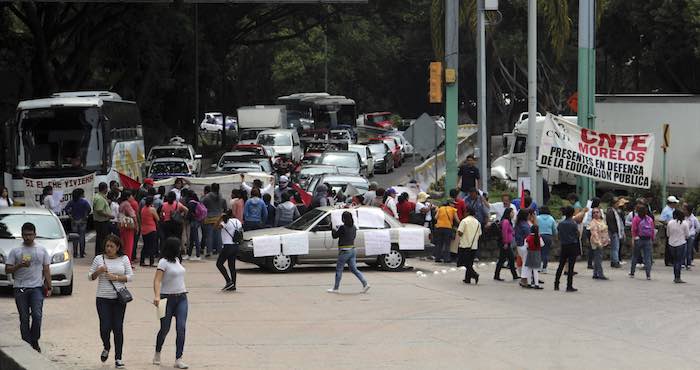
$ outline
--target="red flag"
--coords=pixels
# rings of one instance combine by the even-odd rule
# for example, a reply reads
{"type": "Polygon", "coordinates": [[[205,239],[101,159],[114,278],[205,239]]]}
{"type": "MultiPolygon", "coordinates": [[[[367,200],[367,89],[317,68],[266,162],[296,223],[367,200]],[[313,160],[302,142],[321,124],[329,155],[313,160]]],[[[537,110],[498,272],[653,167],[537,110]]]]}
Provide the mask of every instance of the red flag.
{"type": "Polygon", "coordinates": [[[524,183],[521,179],[521,183],[520,200],[520,209],[524,209],[525,207],[525,192],[524,183]]]}
{"type": "Polygon", "coordinates": [[[291,183],[291,187],[299,193],[301,197],[302,201],[306,207],[309,207],[312,201],[312,197],[296,183],[291,183]]]}
{"type": "Polygon", "coordinates": [[[141,184],[137,181],[121,173],[117,173],[119,174],[120,183],[124,189],[136,190],[140,188],[141,184]]]}

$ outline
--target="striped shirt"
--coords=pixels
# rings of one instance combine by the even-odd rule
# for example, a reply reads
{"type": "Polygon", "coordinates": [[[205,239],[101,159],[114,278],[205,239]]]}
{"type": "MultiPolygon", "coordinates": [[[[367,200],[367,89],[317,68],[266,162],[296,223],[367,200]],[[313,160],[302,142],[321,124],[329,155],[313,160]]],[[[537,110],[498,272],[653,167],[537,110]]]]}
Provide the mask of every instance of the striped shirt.
{"type": "MultiPolygon", "coordinates": [[[[120,275],[126,275],[128,282],[132,281],[133,275],[130,262],[127,256],[124,255],[113,259],[106,257],[103,255],[99,255],[94,258],[87,277],[92,281],[92,275],[100,266],[105,265],[107,266],[108,273],[120,275]]],[[[106,276],[106,273],[102,273],[97,279],[98,280],[96,296],[97,298],[116,299],[117,297],[116,289],[126,286],[124,282],[113,281],[114,288],[106,276]]]]}

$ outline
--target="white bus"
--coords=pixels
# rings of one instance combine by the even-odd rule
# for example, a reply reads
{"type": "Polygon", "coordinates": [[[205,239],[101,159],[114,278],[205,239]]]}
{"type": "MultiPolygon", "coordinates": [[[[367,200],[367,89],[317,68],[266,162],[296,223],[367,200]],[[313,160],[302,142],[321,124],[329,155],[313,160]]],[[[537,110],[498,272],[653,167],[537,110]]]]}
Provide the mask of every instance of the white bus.
{"type": "Polygon", "coordinates": [[[55,197],[60,197],[61,203],[68,201],[72,190],[77,187],[84,187],[87,199],[92,199],[93,190],[100,182],[119,181],[119,172],[138,181],[143,180],[144,154],[144,144],[141,118],[136,103],[123,100],[117,93],[100,91],[55,93],[48,98],[20,101],[15,118],[7,123],[5,129],[5,163],[4,181],[16,205],[39,205],[41,196],[41,190],[44,186],[53,185],[55,197]]]}

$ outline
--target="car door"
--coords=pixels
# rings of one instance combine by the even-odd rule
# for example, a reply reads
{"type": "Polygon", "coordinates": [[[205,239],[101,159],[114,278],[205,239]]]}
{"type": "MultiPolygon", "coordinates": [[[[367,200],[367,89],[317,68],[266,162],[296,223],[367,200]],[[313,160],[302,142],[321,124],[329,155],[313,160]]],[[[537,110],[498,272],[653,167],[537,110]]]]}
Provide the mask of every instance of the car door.
{"type": "Polygon", "coordinates": [[[332,260],[337,259],[337,239],[332,239],[331,228],[331,218],[330,213],[327,213],[316,225],[312,227],[309,238],[310,242],[309,259],[314,260],[332,260]]]}

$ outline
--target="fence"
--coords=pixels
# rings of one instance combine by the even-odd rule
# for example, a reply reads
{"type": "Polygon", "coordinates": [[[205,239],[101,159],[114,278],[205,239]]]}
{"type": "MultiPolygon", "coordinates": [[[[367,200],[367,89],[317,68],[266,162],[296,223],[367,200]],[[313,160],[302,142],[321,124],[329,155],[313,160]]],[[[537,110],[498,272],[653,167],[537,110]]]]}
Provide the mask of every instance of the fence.
{"type": "MultiPolygon", "coordinates": [[[[433,184],[437,182],[446,172],[445,152],[443,151],[429,158],[413,169],[412,178],[418,183],[420,188],[426,190],[433,184]]],[[[474,150],[476,137],[474,136],[476,129],[460,129],[459,137],[466,136],[457,143],[457,162],[460,163],[464,161],[469,154],[474,154],[474,150]]]]}

